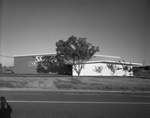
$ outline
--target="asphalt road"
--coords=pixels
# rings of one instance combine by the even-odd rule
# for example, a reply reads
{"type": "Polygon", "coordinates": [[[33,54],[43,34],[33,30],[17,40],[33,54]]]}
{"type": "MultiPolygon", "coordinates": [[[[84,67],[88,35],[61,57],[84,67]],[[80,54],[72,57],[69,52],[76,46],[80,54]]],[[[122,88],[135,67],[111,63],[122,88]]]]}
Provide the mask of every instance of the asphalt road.
{"type": "Polygon", "coordinates": [[[63,92],[41,91],[0,91],[0,96],[5,96],[13,111],[11,115],[11,118],[150,118],[150,93],[146,93],[114,92],[63,92]]]}

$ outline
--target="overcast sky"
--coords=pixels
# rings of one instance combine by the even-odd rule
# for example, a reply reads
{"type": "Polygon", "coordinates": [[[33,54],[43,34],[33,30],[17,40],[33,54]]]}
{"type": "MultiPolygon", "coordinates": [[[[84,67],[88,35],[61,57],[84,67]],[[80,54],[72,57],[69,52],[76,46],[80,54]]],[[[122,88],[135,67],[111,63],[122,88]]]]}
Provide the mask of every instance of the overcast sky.
{"type": "MultiPolygon", "coordinates": [[[[66,40],[73,35],[77,37],[82,37],[87,38],[87,41],[100,48],[100,52],[98,54],[104,55],[119,56],[126,61],[141,63],[145,60],[145,63],[150,65],[150,4],[149,0],[0,0],[0,55],[5,55],[9,56],[29,54],[48,53],[55,53],[55,43],[61,39],[66,40]]],[[[3,65],[13,65],[13,58],[8,58],[0,57],[0,63],[3,63],[3,65]]]]}

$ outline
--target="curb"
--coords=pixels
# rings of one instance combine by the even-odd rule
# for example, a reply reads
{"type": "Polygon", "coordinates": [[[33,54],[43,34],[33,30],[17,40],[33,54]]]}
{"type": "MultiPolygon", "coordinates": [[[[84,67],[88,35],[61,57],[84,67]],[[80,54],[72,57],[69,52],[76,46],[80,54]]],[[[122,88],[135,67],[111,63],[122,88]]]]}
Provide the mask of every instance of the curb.
{"type": "Polygon", "coordinates": [[[104,92],[111,93],[150,93],[150,91],[116,91],[112,90],[112,91],[107,90],[109,91],[105,90],[77,90],[69,89],[71,90],[67,89],[69,90],[61,89],[63,90],[57,89],[46,89],[32,88],[0,88],[0,91],[41,91],[45,92],[43,91],[47,92],[45,91],[49,92],[47,91],[52,92],[89,92],[102,93],[106,93],[104,92]]]}

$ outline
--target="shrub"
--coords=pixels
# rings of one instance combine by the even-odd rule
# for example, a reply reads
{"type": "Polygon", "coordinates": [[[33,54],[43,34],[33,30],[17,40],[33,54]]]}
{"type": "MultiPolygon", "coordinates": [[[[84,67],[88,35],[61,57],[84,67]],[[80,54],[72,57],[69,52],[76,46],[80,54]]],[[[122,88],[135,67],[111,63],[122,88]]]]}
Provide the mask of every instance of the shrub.
{"type": "Polygon", "coordinates": [[[143,78],[150,79],[150,66],[143,66],[141,67],[135,67],[131,68],[133,69],[133,74],[134,76],[143,78]]]}

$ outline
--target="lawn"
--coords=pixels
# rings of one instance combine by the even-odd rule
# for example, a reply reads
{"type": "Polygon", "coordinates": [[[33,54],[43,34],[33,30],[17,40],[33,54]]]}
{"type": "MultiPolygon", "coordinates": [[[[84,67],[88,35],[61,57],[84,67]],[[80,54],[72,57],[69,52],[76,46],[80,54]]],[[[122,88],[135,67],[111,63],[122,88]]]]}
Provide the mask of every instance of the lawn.
{"type": "Polygon", "coordinates": [[[80,77],[62,76],[38,76],[40,77],[34,76],[17,76],[11,77],[6,76],[2,77],[1,75],[0,80],[0,88],[34,88],[52,90],[93,90],[102,91],[100,90],[109,91],[150,91],[150,79],[144,79],[132,77],[105,77],[101,76],[89,77],[80,77]]]}

